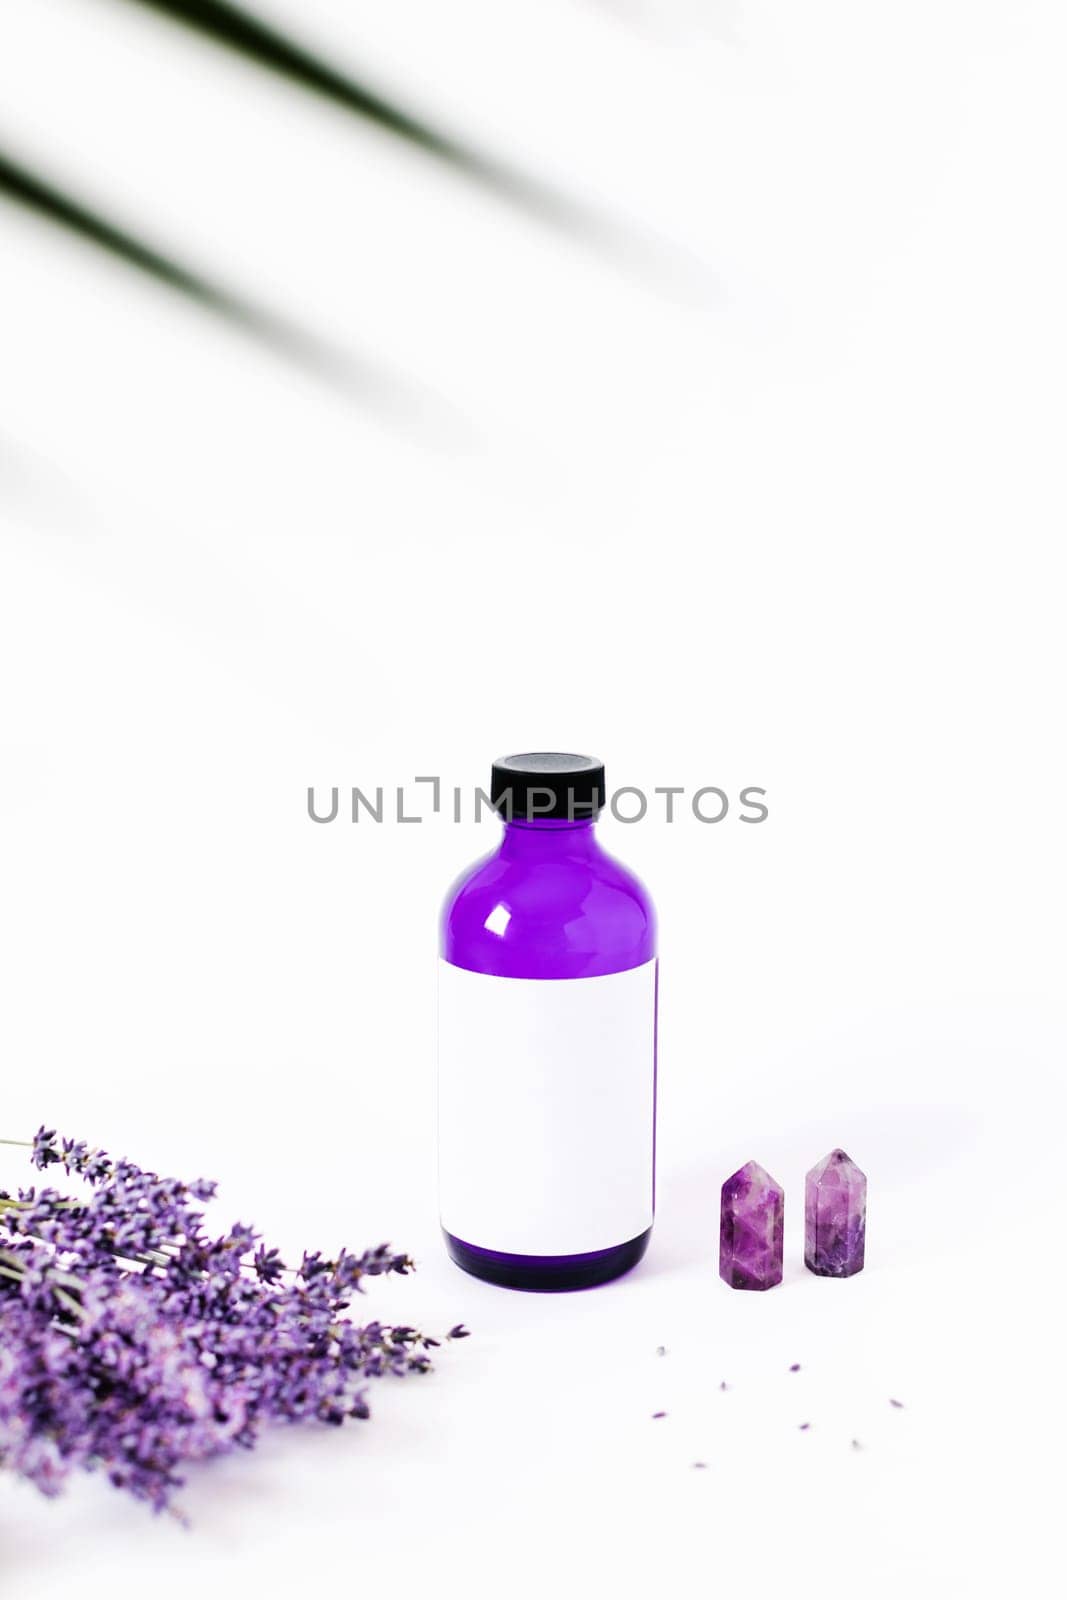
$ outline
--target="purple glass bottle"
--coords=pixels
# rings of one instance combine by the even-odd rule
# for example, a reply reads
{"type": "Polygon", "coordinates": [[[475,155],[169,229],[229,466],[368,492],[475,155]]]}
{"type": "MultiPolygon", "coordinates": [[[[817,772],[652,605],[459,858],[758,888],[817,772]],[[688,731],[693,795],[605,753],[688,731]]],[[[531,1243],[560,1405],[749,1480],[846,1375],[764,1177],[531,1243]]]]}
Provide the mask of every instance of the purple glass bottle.
{"type": "Polygon", "coordinates": [[[529,1290],[565,1290],[592,1286],[626,1273],[645,1253],[653,1220],[654,1182],[657,960],[655,913],[639,880],[600,849],[593,824],[606,799],[602,763],[576,754],[535,753],[505,758],[493,765],[491,799],[506,822],[500,847],[468,871],[452,889],[443,908],[439,996],[439,1147],[441,1220],[448,1252],[461,1268],[493,1283],[529,1290]]]}

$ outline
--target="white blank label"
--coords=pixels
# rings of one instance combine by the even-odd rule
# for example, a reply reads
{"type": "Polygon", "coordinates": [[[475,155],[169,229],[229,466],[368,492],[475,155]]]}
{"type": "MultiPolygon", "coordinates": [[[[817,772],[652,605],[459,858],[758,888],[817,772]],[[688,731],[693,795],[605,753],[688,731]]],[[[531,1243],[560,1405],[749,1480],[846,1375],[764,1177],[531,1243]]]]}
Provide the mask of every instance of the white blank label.
{"type": "Polygon", "coordinates": [[[439,961],[439,1165],[441,1222],[448,1232],[470,1245],[522,1255],[571,1255],[609,1248],[634,1238],[652,1225],[653,1175],[656,961],[617,974],[581,979],[518,979],[479,974],[439,961]]]}

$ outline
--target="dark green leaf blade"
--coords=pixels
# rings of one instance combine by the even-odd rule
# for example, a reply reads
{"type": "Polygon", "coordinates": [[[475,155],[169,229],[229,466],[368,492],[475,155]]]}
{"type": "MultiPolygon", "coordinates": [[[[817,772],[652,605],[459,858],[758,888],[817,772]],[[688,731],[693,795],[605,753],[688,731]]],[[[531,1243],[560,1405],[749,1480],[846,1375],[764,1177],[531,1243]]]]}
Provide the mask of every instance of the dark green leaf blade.
{"type": "Polygon", "coordinates": [[[187,27],[302,88],[318,94],[369,122],[548,222],[578,233],[599,234],[605,243],[613,229],[591,217],[573,201],[534,180],[498,164],[336,68],[293,38],[228,0],[126,0],[187,27]]]}
{"type": "Polygon", "coordinates": [[[402,401],[403,385],[340,352],[297,325],[218,284],[183,263],[157,249],[0,149],[0,198],[6,198],[89,243],[220,318],[317,376],[350,392],[355,389],[395,407],[402,401]]]}
{"type": "Polygon", "coordinates": [[[130,0],[134,3],[153,10],[202,34],[307,89],[315,91],[432,154],[463,164],[468,158],[459,145],[358,82],[334,69],[327,61],[247,11],[225,0],[130,0]]]}
{"type": "Polygon", "coordinates": [[[0,150],[0,193],[69,230],[184,295],[220,313],[231,314],[238,309],[238,304],[206,280],[124,230],[0,150]]]}

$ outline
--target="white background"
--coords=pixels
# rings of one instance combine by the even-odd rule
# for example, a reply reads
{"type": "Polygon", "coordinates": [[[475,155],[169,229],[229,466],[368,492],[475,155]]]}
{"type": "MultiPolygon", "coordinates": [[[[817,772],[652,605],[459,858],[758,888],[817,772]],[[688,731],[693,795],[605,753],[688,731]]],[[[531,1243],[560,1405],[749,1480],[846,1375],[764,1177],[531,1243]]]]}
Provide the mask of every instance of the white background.
{"type": "MultiPolygon", "coordinates": [[[[0,1482],[0,1587],[5,1598],[251,1592],[731,1594],[1047,1593],[1062,1439],[1063,763],[1064,98],[1062,9],[1051,0],[636,0],[256,1],[311,42],[454,129],[655,237],[663,255],[640,271],[564,240],[360,125],[118,0],[10,0],[0,8],[0,144],[173,250],[421,390],[417,421],[346,399],[0,200],[0,1134],[26,1137],[43,1120],[166,1171],[220,1178],[219,1226],[249,1217],[286,1251],[392,1240],[419,1259],[415,1278],[376,1289],[367,1311],[476,1335],[444,1351],[434,1377],[378,1389],[368,1426],[272,1435],[257,1453],[199,1470],[184,1497],[191,1533],[86,1480],[57,1505],[0,1482]],[[589,749],[607,759],[612,784],[767,787],[768,822],[604,824],[603,835],[652,888],[662,919],[660,1193],[654,1247],[633,1277],[586,1296],[514,1296],[461,1276],[437,1242],[433,1174],[433,987],[437,906],[450,879],[493,840],[493,824],[312,825],[306,786],[392,785],[434,772],[470,791],[498,753],[525,748],[589,749]],[[731,1293],[716,1277],[718,1188],[750,1156],[787,1185],[787,1278],[768,1296],[731,1293]],[[870,1175],[868,1269],[846,1283],[817,1281],[801,1268],[802,1174],[837,1143],[870,1175]]],[[[17,1152],[2,1152],[0,1184],[24,1179],[17,1152]]]]}

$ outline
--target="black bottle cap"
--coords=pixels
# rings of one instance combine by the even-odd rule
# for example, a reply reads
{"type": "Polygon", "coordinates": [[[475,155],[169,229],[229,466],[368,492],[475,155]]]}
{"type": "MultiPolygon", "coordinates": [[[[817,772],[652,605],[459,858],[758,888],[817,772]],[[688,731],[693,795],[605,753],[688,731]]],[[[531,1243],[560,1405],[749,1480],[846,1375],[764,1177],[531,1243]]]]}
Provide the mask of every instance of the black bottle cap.
{"type": "Polygon", "coordinates": [[[606,803],[604,764],[597,759],[572,753],[538,752],[508,756],[493,762],[490,797],[495,808],[506,820],[525,819],[587,820],[596,816],[606,803]]]}

